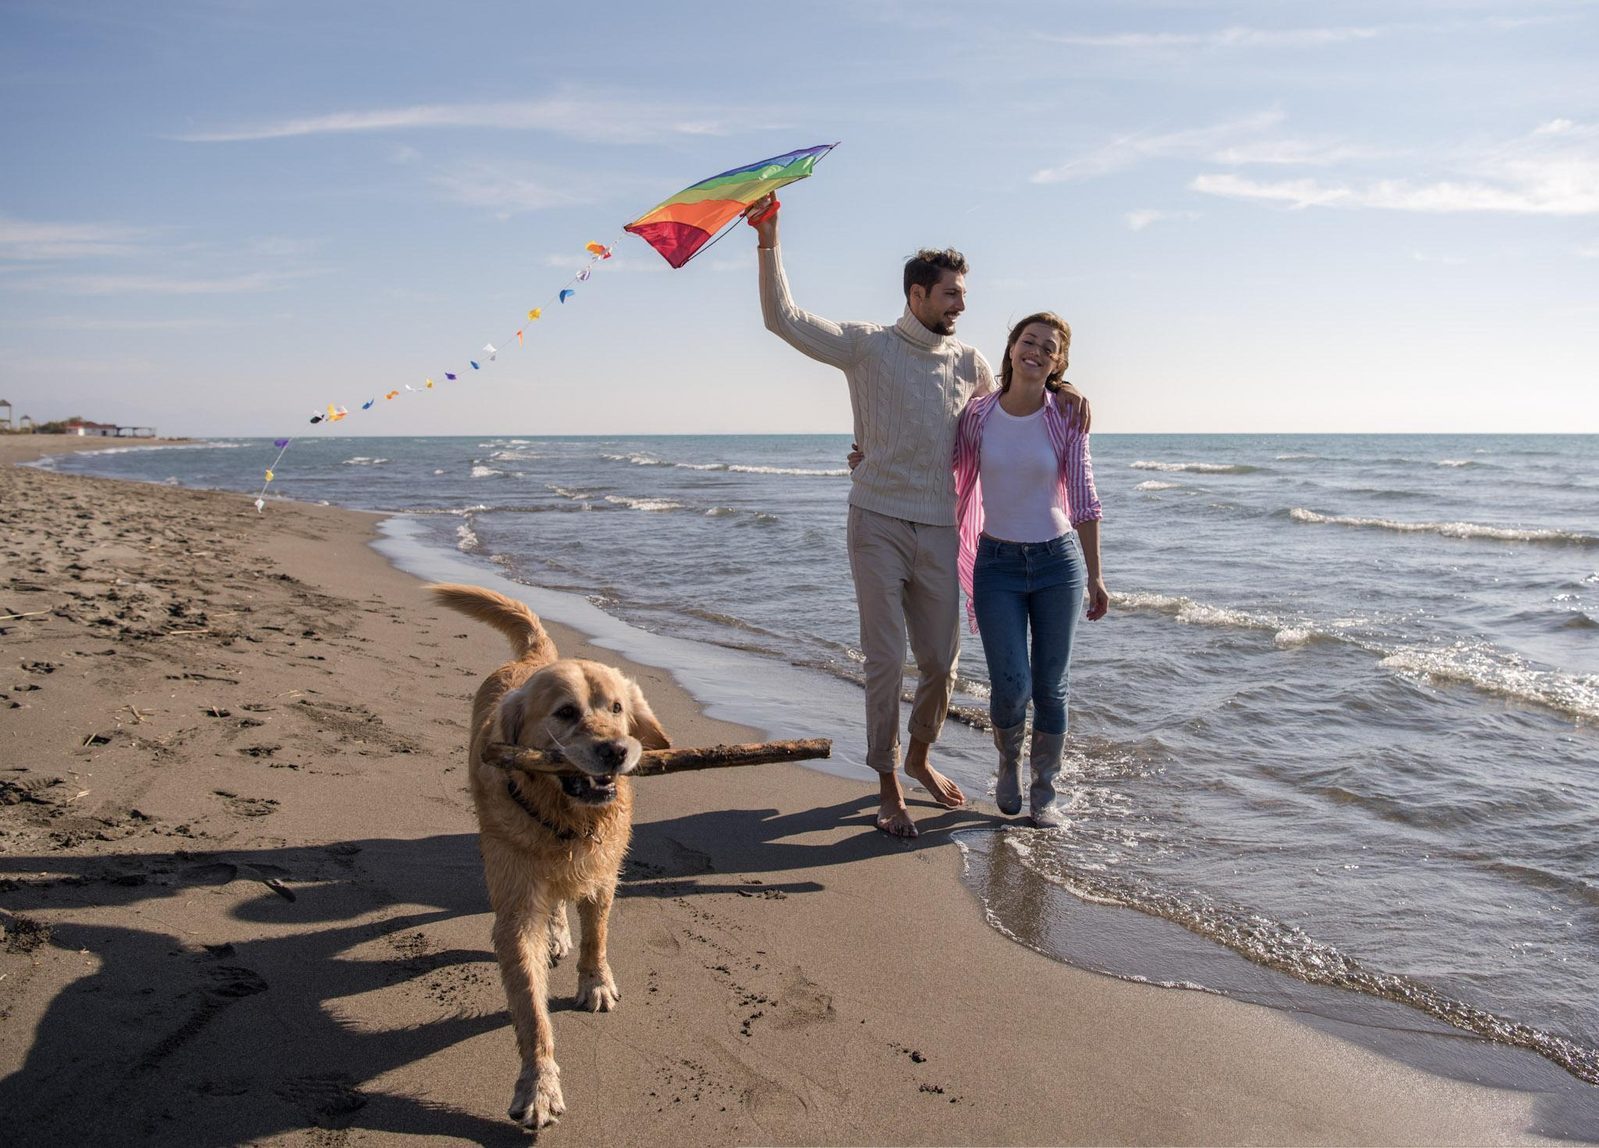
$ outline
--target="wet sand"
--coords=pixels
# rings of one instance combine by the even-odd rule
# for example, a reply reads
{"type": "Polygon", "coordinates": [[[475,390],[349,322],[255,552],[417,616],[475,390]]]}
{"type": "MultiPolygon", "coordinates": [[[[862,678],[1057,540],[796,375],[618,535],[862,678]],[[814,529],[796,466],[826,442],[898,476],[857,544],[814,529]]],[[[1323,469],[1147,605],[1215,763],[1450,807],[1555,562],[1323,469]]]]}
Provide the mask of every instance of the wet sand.
{"type": "MultiPolygon", "coordinates": [[[[332,508],[276,504],[258,518],[244,496],[62,476],[10,465],[36,453],[98,444],[0,436],[0,635],[0,1140],[9,1143],[518,1144],[529,1138],[503,1116],[518,1064],[495,966],[464,770],[468,702],[480,678],[506,658],[499,635],[436,607],[370,548],[377,517],[332,508]]],[[[875,787],[790,765],[639,780],[635,840],[611,927],[611,959],[624,997],[617,1013],[589,1015],[565,1005],[577,982],[571,961],[552,972],[555,1038],[569,1113],[539,1138],[544,1144],[916,1143],[1536,1143],[1542,1096],[1437,1077],[1269,1009],[1110,979],[1059,965],[998,935],[961,884],[952,829],[992,823],[993,810],[941,813],[919,794],[920,840],[897,843],[871,829],[875,787]]],[[[561,652],[618,663],[638,678],[677,745],[749,740],[760,733],[710,720],[664,670],[632,665],[552,625],[561,652]]]]}

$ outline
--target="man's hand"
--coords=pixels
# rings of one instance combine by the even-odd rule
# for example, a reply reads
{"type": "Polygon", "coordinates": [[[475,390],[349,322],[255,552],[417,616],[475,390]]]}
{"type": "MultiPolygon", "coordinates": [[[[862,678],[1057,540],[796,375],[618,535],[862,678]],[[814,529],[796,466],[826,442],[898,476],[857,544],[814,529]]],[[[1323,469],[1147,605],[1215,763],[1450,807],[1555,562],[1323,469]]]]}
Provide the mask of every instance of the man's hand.
{"type": "Polygon", "coordinates": [[[1075,386],[1063,382],[1057,394],[1057,404],[1063,406],[1070,425],[1085,435],[1090,432],[1091,414],[1089,402],[1075,386]]]}
{"type": "Polygon", "coordinates": [[[757,201],[744,211],[743,216],[756,229],[758,240],[758,247],[767,249],[776,247],[778,243],[778,203],[774,193],[770,193],[757,201]]]}

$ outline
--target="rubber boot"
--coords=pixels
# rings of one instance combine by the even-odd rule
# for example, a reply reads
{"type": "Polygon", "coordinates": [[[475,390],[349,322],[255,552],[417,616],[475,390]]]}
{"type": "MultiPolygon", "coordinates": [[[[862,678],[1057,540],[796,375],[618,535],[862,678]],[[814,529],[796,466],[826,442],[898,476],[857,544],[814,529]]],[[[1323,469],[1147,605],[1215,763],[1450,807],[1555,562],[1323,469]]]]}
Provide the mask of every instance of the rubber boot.
{"type": "Polygon", "coordinates": [[[1058,828],[1066,824],[1066,819],[1057,801],[1055,784],[1061,769],[1066,734],[1043,733],[1035,729],[1033,733],[1030,759],[1032,778],[1029,797],[1032,820],[1037,827],[1047,829],[1058,828]]]}
{"type": "Polygon", "coordinates": [[[999,754],[995,801],[1001,813],[1012,816],[1020,813],[1022,798],[1021,792],[1022,752],[1026,729],[1025,720],[1013,727],[1005,728],[994,726],[992,730],[994,742],[999,754]]]}

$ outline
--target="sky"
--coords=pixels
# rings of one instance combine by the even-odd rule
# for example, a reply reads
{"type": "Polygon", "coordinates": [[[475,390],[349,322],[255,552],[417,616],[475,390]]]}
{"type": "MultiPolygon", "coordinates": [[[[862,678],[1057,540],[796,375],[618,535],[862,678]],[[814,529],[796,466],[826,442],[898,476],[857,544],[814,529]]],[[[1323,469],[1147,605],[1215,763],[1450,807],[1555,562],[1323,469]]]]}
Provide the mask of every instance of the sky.
{"type": "Polygon", "coordinates": [[[316,435],[308,416],[331,402],[353,411],[331,434],[847,433],[851,424],[843,375],[795,353],[760,325],[753,232],[742,225],[679,271],[620,226],[699,178],[797,148],[839,141],[811,178],[783,191],[783,257],[797,303],[832,320],[895,321],[903,260],[921,246],[957,246],[972,265],[959,333],[997,364],[1010,322],[1041,308],[1059,311],[1074,327],[1070,377],[1093,401],[1095,432],[1599,432],[1599,4],[1569,0],[1354,2],[807,0],[802,3],[374,3],[361,0],[2,0],[0,25],[0,396],[38,421],[74,416],[186,435],[316,435]],[[566,304],[554,304],[593,240],[615,248],[566,304]]]}

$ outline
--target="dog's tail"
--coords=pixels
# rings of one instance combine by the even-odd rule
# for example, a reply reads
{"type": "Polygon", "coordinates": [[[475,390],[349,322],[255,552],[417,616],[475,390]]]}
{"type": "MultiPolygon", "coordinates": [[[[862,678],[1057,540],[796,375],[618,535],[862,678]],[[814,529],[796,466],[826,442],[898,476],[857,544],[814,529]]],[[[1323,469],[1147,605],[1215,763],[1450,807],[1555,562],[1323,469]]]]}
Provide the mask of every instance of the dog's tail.
{"type": "Polygon", "coordinates": [[[499,593],[483,588],[461,584],[433,584],[425,587],[440,604],[467,615],[500,631],[510,640],[515,656],[519,659],[550,643],[537,615],[524,604],[499,593]]]}

